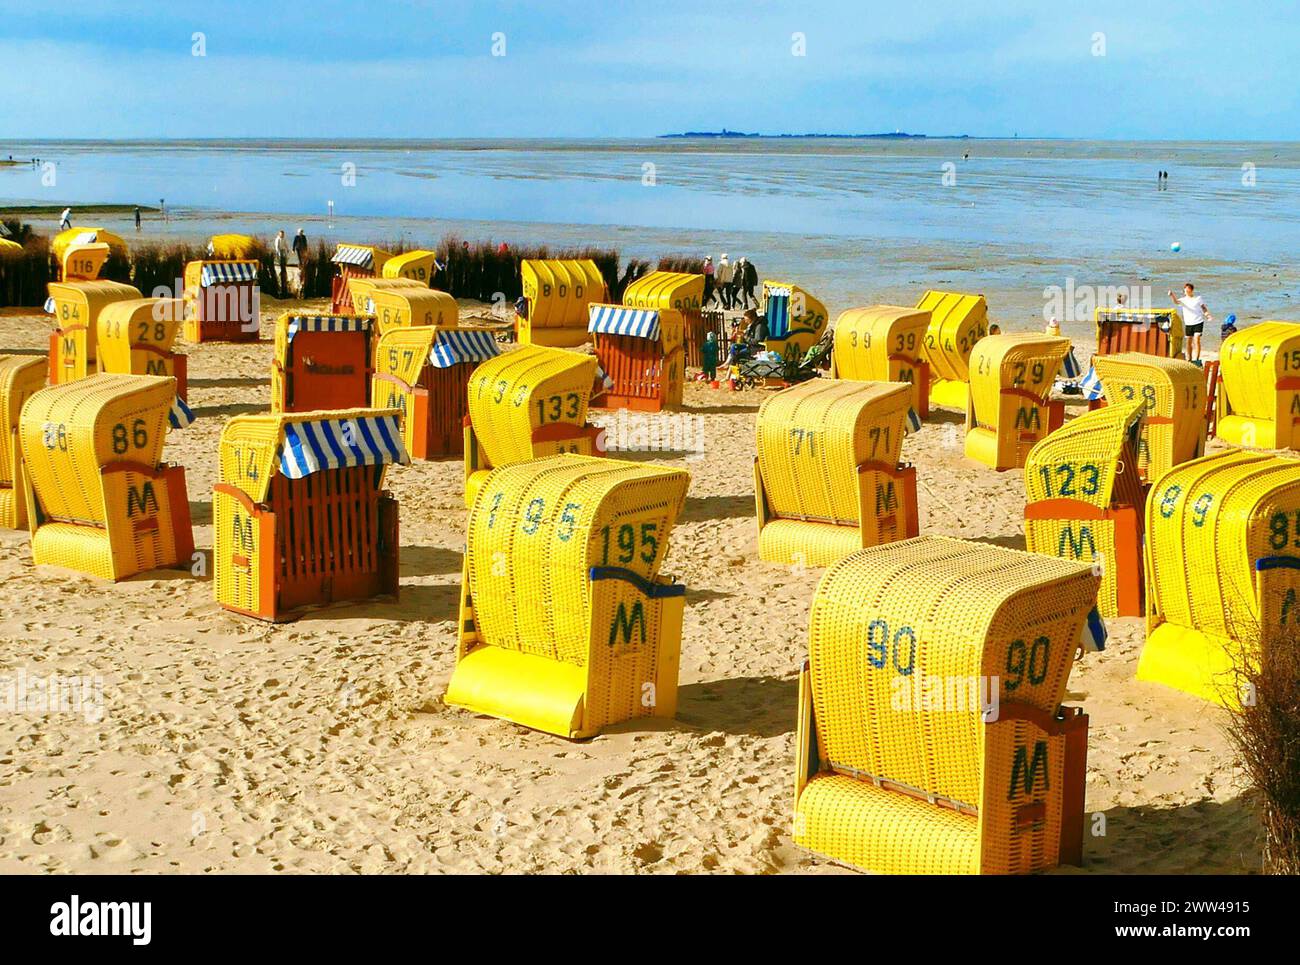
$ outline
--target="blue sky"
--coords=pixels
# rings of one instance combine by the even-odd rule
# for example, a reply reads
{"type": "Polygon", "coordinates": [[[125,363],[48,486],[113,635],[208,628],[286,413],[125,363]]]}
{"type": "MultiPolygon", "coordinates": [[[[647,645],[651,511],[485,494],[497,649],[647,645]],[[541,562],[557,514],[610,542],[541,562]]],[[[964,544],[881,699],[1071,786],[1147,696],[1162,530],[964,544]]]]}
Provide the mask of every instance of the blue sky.
{"type": "Polygon", "coordinates": [[[972,0],[962,3],[891,2],[651,2],[335,2],[117,2],[69,5],[0,0],[0,62],[5,65],[0,137],[434,137],[645,136],[689,129],[852,132],[888,131],[1063,137],[1300,140],[1300,10],[1293,0],[1274,2],[1095,2],[1078,11],[1073,4],[972,0]],[[192,56],[193,33],[204,33],[207,56],[192,56]],[[493,34],[505,36],[505,56],[492,56],[493,34]],[[794,56],[795,34],[804,35],[805,55],[794,56]]]}

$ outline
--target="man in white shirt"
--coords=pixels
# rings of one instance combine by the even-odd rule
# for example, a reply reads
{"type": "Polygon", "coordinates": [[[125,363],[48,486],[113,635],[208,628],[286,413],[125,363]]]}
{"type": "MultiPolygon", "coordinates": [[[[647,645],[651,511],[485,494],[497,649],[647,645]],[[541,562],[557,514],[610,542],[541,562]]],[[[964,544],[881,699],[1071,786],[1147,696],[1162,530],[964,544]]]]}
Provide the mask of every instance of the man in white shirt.
{"type": "Polygon", "coordinates": [[[70,215],[71,217],[71,208],[66,206],[60,217],[60,222],[59,224],[60,230],[67,230],[71,228],[70,215]]]}
{"type": "Polygon", "coordinates": [[[1167,292],[1176,307],[1180,308],[1182,314],[1186,344],[1185,355],[1188,361],[1200,361],[1202,336],[1206,322],[1212,320],[1212,316],[1203,298],[1196,294],[1192,282],[1184,285],[1184,295],[1180,298],[1176,297],[1173,291],[1167,292]]]}
{"type": "Polygon", "coordinates": [[[723,308],[727,309],[731,308],[731,292],[733,276],[732,266],[728,259],[727,253],[722,253],[720,260],[716,268],[715,276],[717,293],[723,308]]]}

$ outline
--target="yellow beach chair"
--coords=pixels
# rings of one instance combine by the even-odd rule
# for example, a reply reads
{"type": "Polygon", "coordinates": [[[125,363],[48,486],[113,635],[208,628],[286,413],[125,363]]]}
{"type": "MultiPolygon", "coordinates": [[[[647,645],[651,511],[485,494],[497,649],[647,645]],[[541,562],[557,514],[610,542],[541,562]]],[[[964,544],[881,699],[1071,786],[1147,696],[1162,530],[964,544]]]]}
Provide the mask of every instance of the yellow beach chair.
{"type": "Polygon", "coordinates": [[[779,281],[763,280],[762,295],[764,311],[768,324],[767,350],[778,354],[787,360],[798,360],[822,338],[829,320],[828,311],[822,302],[799,286],[779,281]]]}
{"type": "Polygon", "coordinates": [[[99,313],[97,338],[99,369],[105,373],[162,376],[175,377],[177,384],[177,394],[182,399],[187,399],[187,359],[184,354],[173,352],[172,347],[184,314],[184,302],[179,299],[141,298],[115,302],[108,305],[99,313]]]}
{"type": "Polygon", "coordinates": [[[1232,444],[1264,449],[1300,449],[1300,324],[1280,321],[1265,321],[1238,331],[1223,341],[1220,352],[1221,389],[1218,397],[1217,436],[1232,444]]]}
{"type": "Polygon", "coordinates": [[[499,355],[494,329],[458,327],[444,329],[430,324],[389,330],[378,341],[375,370],[372,380],[372,405],[378,408],[395,408],[402,412],[402,432],[407,450],[413,459],[430,459],[463,453],[466,419],[468,415],[468,388],[471,375],[481,362],[499,355]]]}
{"type": "Polygon", "coordinates": [[[1070,349],[1069,338],[1019,333],[986,336],[977,343],[970,356],[970,378],[967,409],[965,455],[1000,471],[1022,467],[1029,452],[1035,444],[1064,422],[1063,404],[1051,402],[1049,397],[1058,371],[1070,349]]]}
{"type": "Polygon", "coordinates": [[[215,592],[218,603],[227,609],[272,622],[296,617],[303,608],[398,593],[398,502],[382,488],[386,465],[408,462],[398,426],[398,413],[392,410],[355,409],[294,414],[235,416],[224,426],[220,443],[220,478],[213,495],[215,592]]]}
{"type": "Polygon", "coordinates": [[[860,550],[829,567],[811,602],[809,659],[801,673],[796,751],[794,843],[837,861],[874,872],[910,874],[1000,874],[1033,872],[1081,860],[1088,718],[1076,708],[1061,707],[1072,664],[1081,647],[1104,640],[1104,630],[1093,609],[1098,581],[1087,566],[984,544],[932,536],[860,550]]]}
{"type": "Polygon", "coordinates": [[[1294,625],[1300,614],[1300,459],[1233,450],[1180,464],[1159,478],[1152,487],[1146,506],[1148,593],[1147,638],[1138,667],[1137,679],[1158,682],[1233,709],[1244,699],[1234,668],[1266,646],[1295,645],[1294,625]]]}
{"type": "Polygon", "coordinates": [[[1142,522],[1145,488],[1134,468],[1144,406],[1141,401],[1115,403],[1077,417],[1035,445],[1025,463],[1026,504],[1025,511],[1026,547],[1029,551],[1097,565],[1102,577],[1098,600],[1099,612],[1104,616],[1143,616],[1142,522]]]}
{"type": "Polygon", "coordinates": [[[373,317],[375,313],[372,297],[376,291],[388,291],[401,289],[428,290],[427,285],[406,277],[350,276],[345,280],[353,313],[373,317]]]}
{"type": "Polygon", "coordinates": [[[930,313],[924,310],[881,305],[852,309],[841,314],[835,323],[832,356],[832,375],[837,378],[866,381],[905,382],[911,385],[911,408],[923,419],[929,415],[930,376],[928,363],[925,359],[925,341],[930,323],[930,313]]]}
{"type": "Polygon", "coordinates": [[[206,259],[187,262],[184,273],[185,319],[182,332],[188,341],[196,343],[208,341],[245,342],[258,340],[260,332],[260,290],[258,282],[258,262],[251,260],[218,260],[206,259]]]}
{"type": "Polygon", "coordinates": [[[392,257],[390,253],[374,246],[345,243],[338,243],[331,259],[337,273],[332,280],[331,313],[337,315],[361,312],[361,307],[353,302],[349,279],[379,277],[387,261],[392,257]]]}
{"type": "Polygon", "coordinates": [[[99,374],[65,385],[47,387],[34,393],[23,406],[18,430],[26,472],[24,487],[34,563],[65,567],[109,580],[120,580],[146,570],[192,566],[193,541],[183,467],[163,464],[161,457],[176,392],[175,378],[132,375],[99,374]]]}
{"type": "Polygon", "coordinates": [[[590,307],[589,326],[595,355],[606,379],[606,388],[595,400],[601,408],[654,412],[681,407],[685,380],[684,332],[685,326],[683,315],[675,309],[644,309],[593,303],[590,307]]]}
{"type": "Polygon", "coordinates": [[[276,320],[271,381],[271,411],[275,413],[364,408],[370,402],[374,339],[372,318],[359,315],[333,315],[285,312],[276,320]]]}
{"type": "Polygon", "coordinates": [[[141,293],[134,286],[111,281],[49,282],[46,310],[54,316],[56,329],[50,334],[49,381],[52,386],[84,378],[98,372],[97,351],[98,317],[105,306],[116,302],[141,298],[141,293]]]}
{"type": "Polygon", "coordinates": [[[608,302],[607,285],[595,262],[590,259],[526,259],[521,262],[522,291],[526,304],[526,315],[515,315],[517,341],[521,344],[557,347],[576,347],[588,341],[589,304],[608,302]]]}
{"type": "Polygon", "coordinates": [[[0,529],[27,529],[26,503],[23,494],[24,470],[18,436],[19,417],[22,407],[28,398],[45,385],[47,362],[44,357],[0,355],[0,529]]]}
{"type": "Polygon", "coordinates": [[[757,454],[754,463],[760,558],[773,563],[826,566],[856,550],[917,535],[919,527],[915,467],[900,465],[902,439],[908,424],[911,392],[905,383],[815,379],[779,391],[762,402],[757,419],[757,454]]]}
{"type": "Polygon", "coordinates": [[[478,491],[492,468],[563,452],[591,455],[603,452],[600,429],[587,423],[588,408],[596,372],[596,359],[591,355],[530,344],[479,364],[470,381],[468,399],[469,412],[464,430],[466,505],[472,508],[478,491]]]}
{"type": "Polygon", "coordinates": [[[688,273],[655,270],[627,284],[621,303],[626,307],[659,310],[669,309],[679,313],[683,318],[685,362],[687,366],[702,367],[702,349],[708,330],[703,315],[704,274],[688,273]]]}
{"type": "Polygon", "coordinates": [[[1202,369],[1182,359],[1166,358],[1144,353],[1130,352],[1094,357],[1093,365],[1102,382],[1106,397],[1112,403],[1139,401],[1144,409],[1137,452],[1137,469],[1144,483],[1157,478],[1175,465],[1203,455],[1207,437],[1206,376],[1202,369]]]}
{"type": "Polygon", "coordinates": [[[929,364],[931,377],[930,404],[964,411],[968,406],[969,356],[977,341],[988,333],[987,304],[983,295],[936,291],[926,291],[916,309],[930,312],[930,319],[925,338],[925,357],[929,364]]]}
{"type": "Polygon", "coordinates": [[[378,334],[381,335],[396,328],[416,326],[437,326],[442,329],[454,329],[458,325],[459,311],[456,299],[444,291],[413,285],[374,288],[368,293],[362,306],[365,314],[374,317],[378,334]]]}
{"type": "Polygon", "coordinates": [[[387,279],[407,279],[428,286],[430,285],[435,271],[436,251],[417,249],[392,256],[381,267],[381,277],[387,279]]]}
{"type": "Polygon", "coordinates": [[[465,561],[456,666],[444,702],[568,738],[587,738],[614,724],[639,717],[672,718],[675,714],[684,588],[659,575],[673,525],[684,504],[689,481],[686,471],[566,453],[494,469],[480,490],[471,512],[465,561]]]}

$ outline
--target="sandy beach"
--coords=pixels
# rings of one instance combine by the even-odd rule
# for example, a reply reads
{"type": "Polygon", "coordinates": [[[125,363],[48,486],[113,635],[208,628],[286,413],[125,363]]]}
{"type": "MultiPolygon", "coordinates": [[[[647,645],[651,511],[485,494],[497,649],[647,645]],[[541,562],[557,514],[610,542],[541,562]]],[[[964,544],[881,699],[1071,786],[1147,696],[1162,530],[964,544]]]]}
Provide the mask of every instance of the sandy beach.
{"type": "MultiPolygon", "coordinates": [[[[691,490],[663,569],[687,585],[679,714],[671,723],[624,725],[587,742],[571,742],[446,707],[440,702],[453,666],[455,619],[466,518],[459,459],[394,467],[386,478],[401,507],[401,600],[329,607],[282,626],[241,618],[216,606],[210,580],[168,570],[113,584],[31,564],[27,534],[0,530],[0,673],[102,677],[103,719],[80,713],[0,714],[0,872],[462,872],[831,873],[844,870],[791,845],[796,676],[805,654],[809,602],[821,573],[758,562],[751,465],[759,391],[736,393],[691,382],[685,412],[705,420],[704,453],[635,453],[691,472],[691,490]]],[[[1244,873],[1261,866],[1260,826],[1224,734],[1222,712],[1192,697],[1133,679],[1144,632],[1140,619],[1110,619],[1107,651],[1082,658],[1071,676],[1068,698],[1091,716],[1083,867],[1055,873],[1244,873]]],[[[939,409],[903,451],[919,468],[922,531],[1022,548],[1023,479],[1018,471],[997,473],[963,458],[960,415],[939,409]]],[[[187,345],[194,426],[170,433],[164,458],[186,466],[196,545],[210,553],[218,435],[226,417],[267,408],[272,345],[187,345]]],[[[50,324],[44,315],[7,309],[0,317],[0,351],[44,353],[50,324]]],[[[263,339],[285,304],[263,298],[263,339]]],[[[1087,339],[1075,339],[1081,360],[1092,354],[1087,339]]]]}

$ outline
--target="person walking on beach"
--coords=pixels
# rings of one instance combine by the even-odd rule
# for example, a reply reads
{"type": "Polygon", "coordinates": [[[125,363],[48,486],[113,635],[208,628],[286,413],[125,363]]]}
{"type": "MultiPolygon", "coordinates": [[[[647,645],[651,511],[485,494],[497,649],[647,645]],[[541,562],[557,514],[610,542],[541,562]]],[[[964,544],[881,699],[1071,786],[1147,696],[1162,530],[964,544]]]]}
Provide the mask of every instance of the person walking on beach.
{"type": "Polygon", "coordinates": [[[287,274],[287,267],[289,248],[289,244],[285,236],[284,230],[280,228],[274,240],[273,249],[279,268],[279,289],[281,298],[286,298],[288,293],[287,274]]]}
{"type": "Polygon", "coordinates": [[[710,256],[706,256],[703,263],[704,286],[702,298],[701,308],[706,307],[713,297],[715,290],[715,267],[710,256]]]}
{"type": "Polygon", "coordinates": [[[1185,345],[1185,356],[1187,360],[1195,363],[1200,361],[1202,337],[1205,323],[1214,319],[1203,298],[1195,293],[1194,285],[1189,282],[1184,285],[1182,298],[1176,297],[1172,289],[1167,293],[1175,306],[1181,310],[1184,325],[1185,345]]]}
{"type": "Polygon", "coordinates": [[[731,308],[731,290],[733,270],[731,264],[728,260],[728,255],[724,251],[716,268],[715,275],[718,301],[724,310],[731,308]]]}
{"type": "Polygon", "coordinates": [[[142,228],[141,210],[138,205],[134,207],[134,227],[136,232],[140,232],[142,228]]]}
{"type": "Polygon", "coordinates": [[[71,228],[71,208],[66,206],[61,215],[59,225],[60,230],[67,230],[71,228]]]}
{"type": "Polygon", "coordinates": [[[297,231],[293,240],[292,245],[297,263],[300,269],[304,268],[308,249],[309,247],[304,229],[300,227],[297,231]]]}
{"type": "Polygon", "coordinates": [[[742,283],[743,287],[745,303],[747,309],[751,300],[756,308],[759,303],[755,293],[758,282],[757,270],[747,258],[744,261],[744,271],[742,283]]]}

